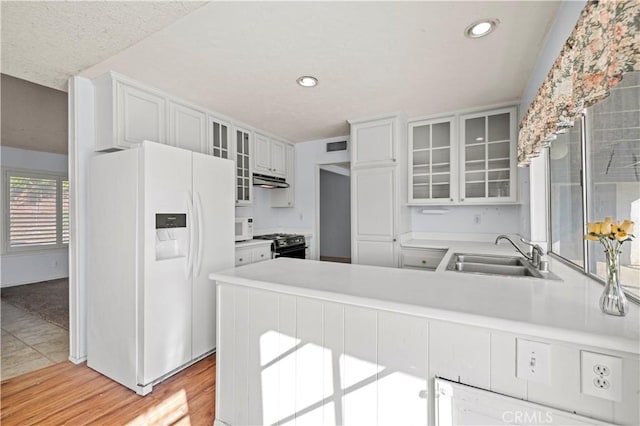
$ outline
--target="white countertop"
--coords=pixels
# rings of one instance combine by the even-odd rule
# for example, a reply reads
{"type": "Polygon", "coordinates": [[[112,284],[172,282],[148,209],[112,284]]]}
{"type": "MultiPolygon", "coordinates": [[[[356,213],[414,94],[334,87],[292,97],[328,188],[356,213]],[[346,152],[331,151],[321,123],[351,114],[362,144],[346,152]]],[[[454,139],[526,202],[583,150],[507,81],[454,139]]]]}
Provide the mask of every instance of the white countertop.
{"type": "Polygon", "coordinates": [[[401,246],[419,248],[449,248],[448,252],[435,272],[366,266],[283,258],[254,264],[211,274],[210,279],[232,284],[276,291],[301,296],[422,316],[432,319],[461,323],[518,334],[631,353],[640,354],[640,318],[638,306],[630,302],[630,313],[625,317],[612,317],[601,312],[597,303],[603,287],[584,275],[552,259],[550,263],[551,270],[564,280],[557,281],[523,277],[510,278],[461,273],[443,270],[453,252],[497,254],[514,254],[515,250],[506,242],[497,246],[486,242],[478,242],[407,240],[401,246]]]}
{"type": "Polygon", "coordinates": [[[238,248],[252,247],[264,245],[271,245],[273,241],[272,240],[252,239],[253,240],[240,241],[235,243],[235,247],[238,248]]]}

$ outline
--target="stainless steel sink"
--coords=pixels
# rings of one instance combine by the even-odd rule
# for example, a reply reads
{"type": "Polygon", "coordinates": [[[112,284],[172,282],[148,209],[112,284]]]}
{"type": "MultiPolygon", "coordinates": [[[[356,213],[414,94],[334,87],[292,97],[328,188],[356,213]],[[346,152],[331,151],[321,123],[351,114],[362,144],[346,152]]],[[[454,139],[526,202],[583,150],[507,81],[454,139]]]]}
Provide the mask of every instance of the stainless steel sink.
{"type": "Polygon", "coordinates": [[[530,277],[556,279],[555,275],[548,273],[543,273],[538,270],[525,258],[518,256],[502,256],[471,254],[454,253],[449,262],[446,269],[452,271],[471,273],[511,277],[530,277]]]}

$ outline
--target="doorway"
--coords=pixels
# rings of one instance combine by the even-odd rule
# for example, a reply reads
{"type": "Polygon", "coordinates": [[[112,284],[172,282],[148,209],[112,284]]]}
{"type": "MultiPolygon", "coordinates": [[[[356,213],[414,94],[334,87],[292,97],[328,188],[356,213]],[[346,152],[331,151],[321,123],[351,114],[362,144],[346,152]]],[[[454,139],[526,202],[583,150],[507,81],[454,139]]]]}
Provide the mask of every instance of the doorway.
{"type": "Polygon", "coordinates": [[[319,216],[317,220],[318,224],[319,248],[319,260],[346,263],[351,263],[351,231],[350,162],[319,165],[318,173],[318,189],[319,216]]]}

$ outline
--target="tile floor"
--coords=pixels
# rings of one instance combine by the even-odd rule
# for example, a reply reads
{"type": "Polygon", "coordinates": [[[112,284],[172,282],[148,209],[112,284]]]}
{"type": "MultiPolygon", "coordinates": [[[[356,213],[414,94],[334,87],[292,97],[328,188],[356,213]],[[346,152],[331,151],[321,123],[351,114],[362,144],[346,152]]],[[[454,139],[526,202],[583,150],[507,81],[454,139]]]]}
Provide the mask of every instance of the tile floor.
{"type": "Polygon", "coordinates": [[[3,301],[0,302],[1,332],[0,353],[1,351],[0,378],[3,380],[67,360],[69,353],[69,335],[68,331],[18,307],[3,301]]]}

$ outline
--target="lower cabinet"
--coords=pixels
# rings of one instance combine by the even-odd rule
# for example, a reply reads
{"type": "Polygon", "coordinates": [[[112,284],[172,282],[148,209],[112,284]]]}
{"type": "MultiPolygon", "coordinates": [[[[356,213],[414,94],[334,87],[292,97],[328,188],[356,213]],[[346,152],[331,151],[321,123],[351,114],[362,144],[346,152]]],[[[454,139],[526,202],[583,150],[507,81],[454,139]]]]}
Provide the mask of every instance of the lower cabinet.
{"type": "Polygon", "coordinates": [[[272,259],[271,242],[267,240],[260,244],[255,243],[248,246],[236,245],[235,252],[235,267],[268,260],[272,259]]]}
{"type": "Polygon", "coordinates": [[[529,342],[535,339],[463,324],[251,288],[219,283],[217,288],[218,320],[216,403],[216,425],[268,424],[423,425],[496,424],[593,424],[612,423],[634,425],[639,423],[638,355],[613,354],[605,349],[585,348],[562,342],[539,342],[548,347],[550,360],[548,377],[525,379],[517,374],[518,343],[525,339],[529,342]],[[585,394],[580,374],[581,356],[587,350],[620,358],[621,375],[616,379],[615,365],[610,372],[612,386],[621,386],[621,395],[617,401],[585,394]]]}
{"type": "Polygon", "coordinates": [[[445,255],[447,251],[446,249],[435,249],[429,248],[411,249],[401,248],[400,253],[400,267],[404,269],[415,269],[420,270],[435,271],[445,255]]]}

